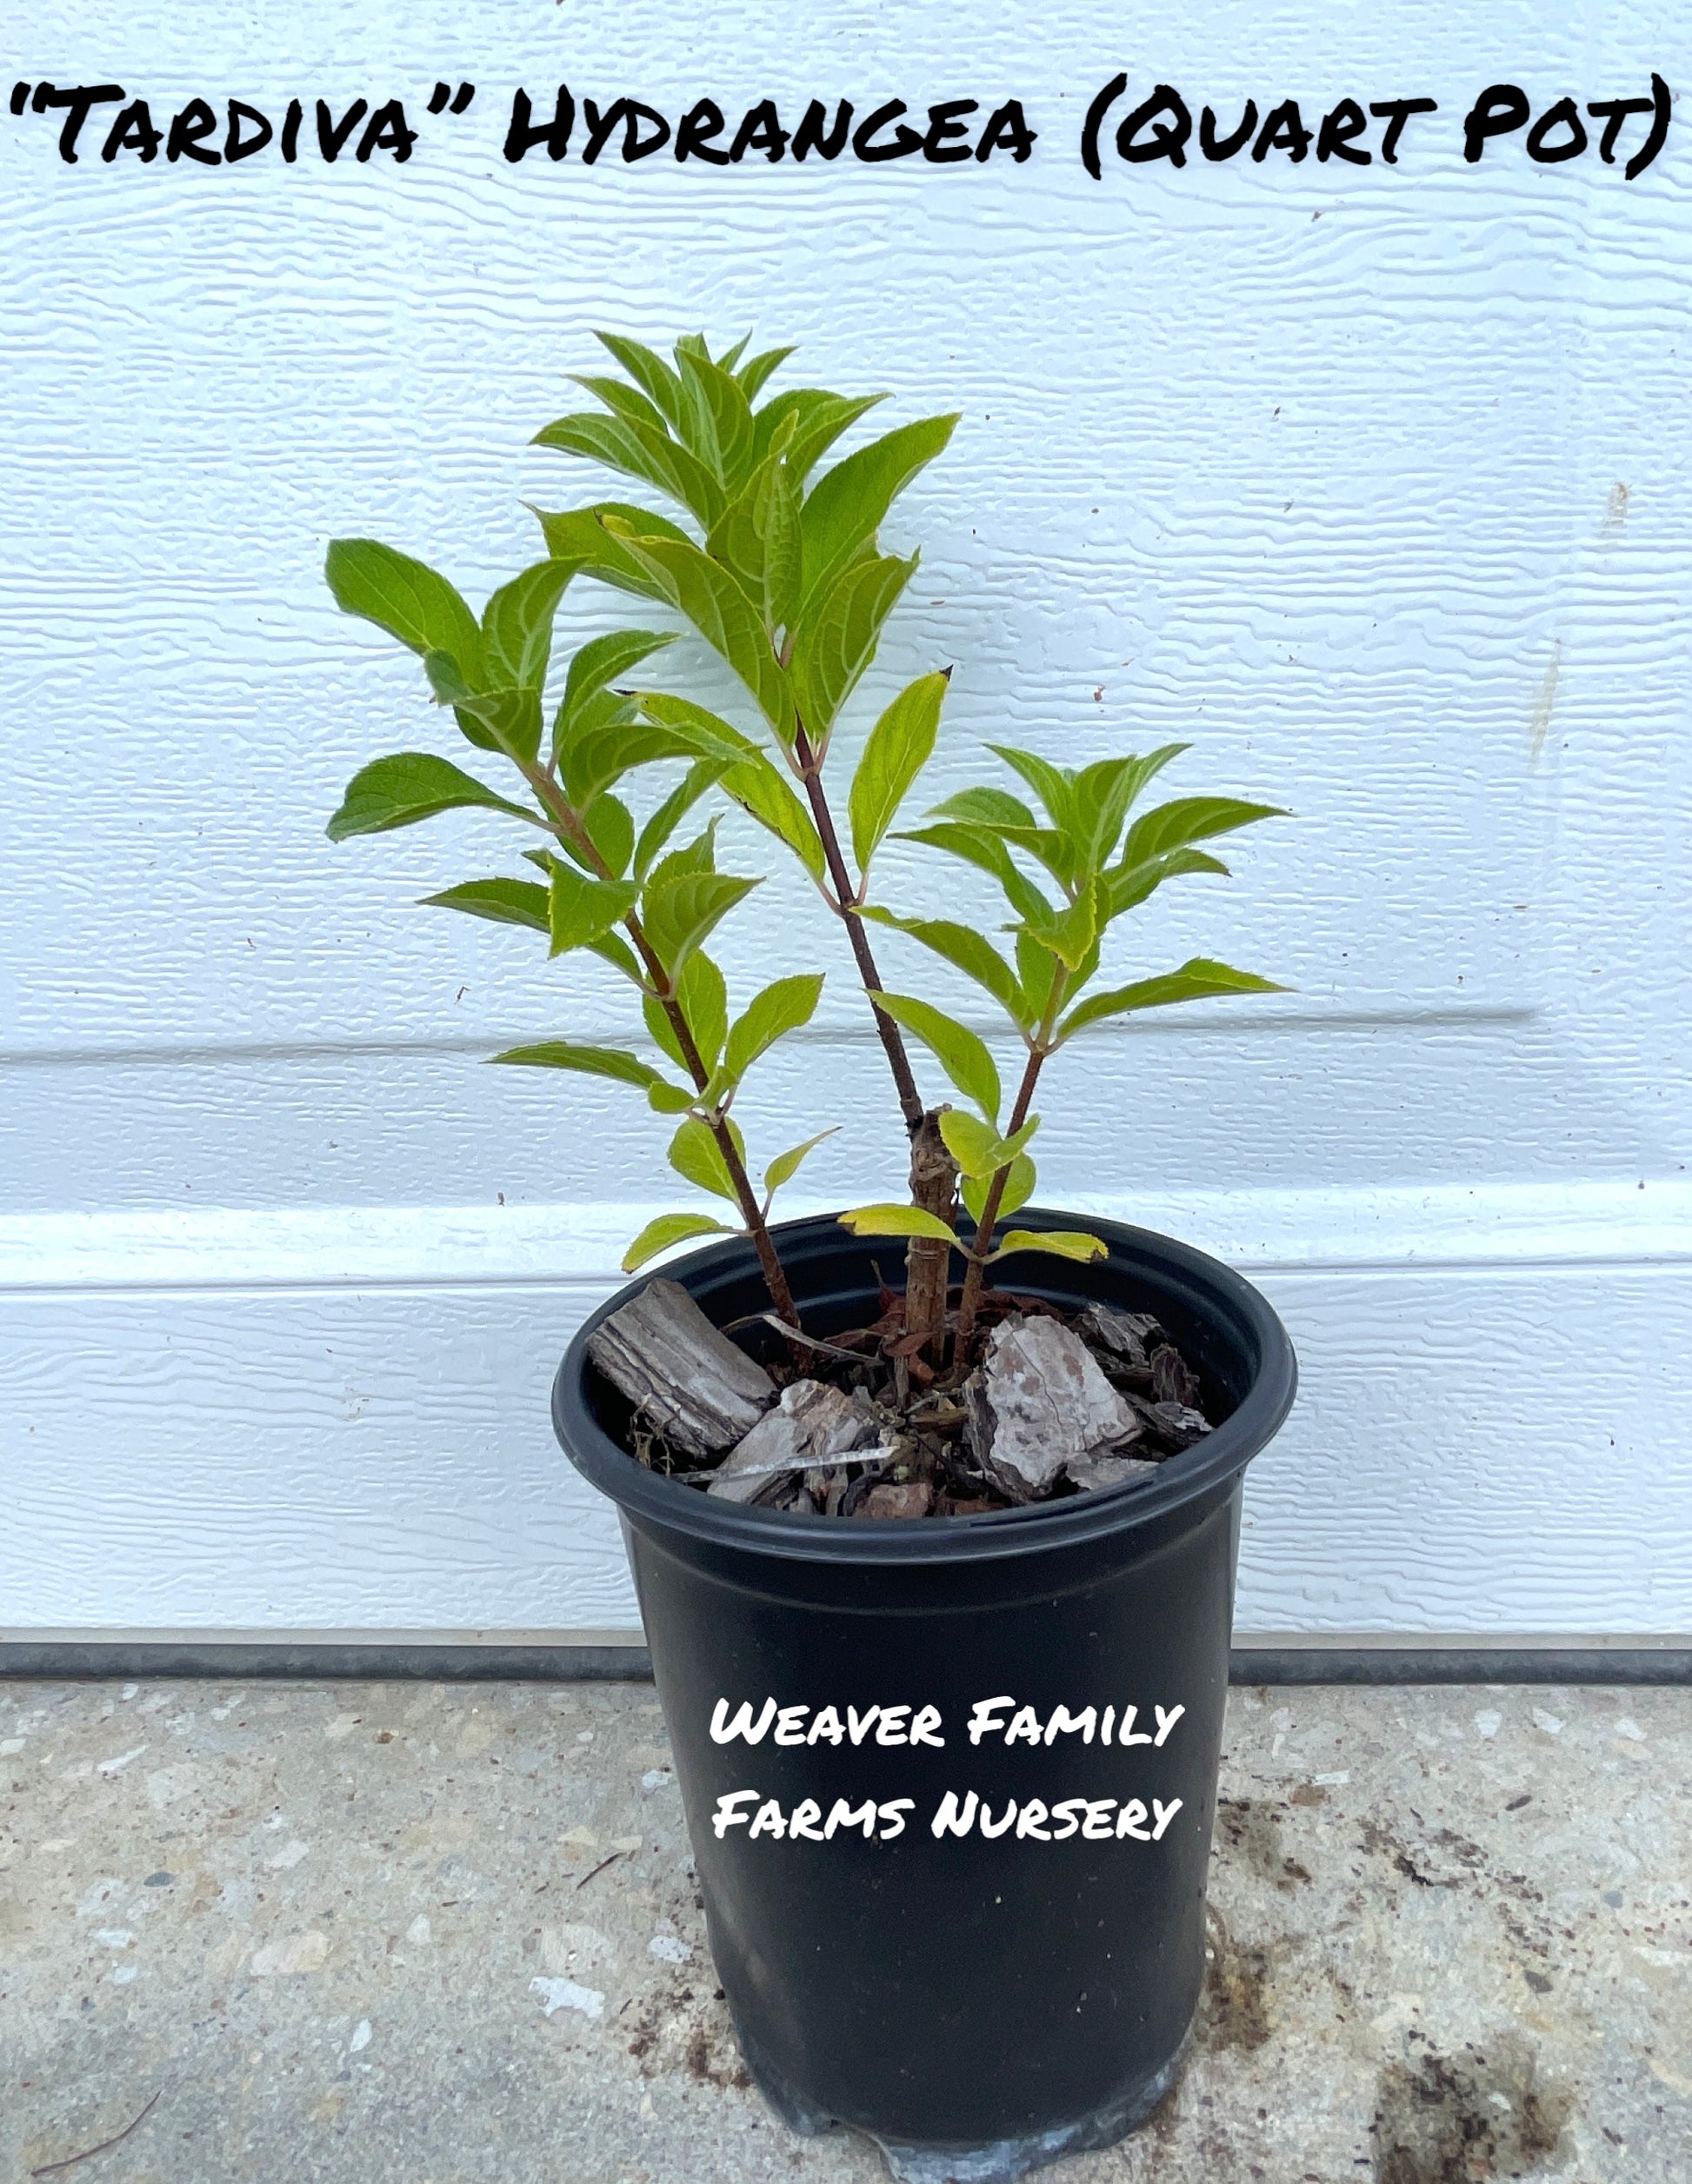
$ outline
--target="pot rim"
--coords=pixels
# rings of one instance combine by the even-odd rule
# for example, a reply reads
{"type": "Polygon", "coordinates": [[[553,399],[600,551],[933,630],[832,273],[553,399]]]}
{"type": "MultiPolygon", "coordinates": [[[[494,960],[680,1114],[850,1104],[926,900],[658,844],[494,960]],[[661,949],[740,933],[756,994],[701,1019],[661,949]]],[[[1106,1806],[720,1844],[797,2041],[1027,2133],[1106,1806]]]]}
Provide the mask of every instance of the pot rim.
{"type": "MultiPolygon", "coordinates": [[[[1235,1478],[1276,1434],[1291,1408],[1297,1385],[1296,1356],[1279,1316],[1255,1286],[1222,1262],[1180,1241],[1103,1218],[1027,1207],[1018,1211],[1019,1227],[1063,1228],[1082,1222],[1109,1245],[1109,1264],[1143,1269],[1155,1286],[1183,1290],[1185,1301],[1242,1349],[1256,1349],[1256,1365],[1246,1393],[1228,1417],[1194,1448],[1163,1461],[1156,1479],[1012,1508],[934,1521],[826,1517],[755,1508],[717,1499],[644,1468],[600,1426],[583,1393],[588,1341],[600,1323],[656,1279],[757,1270],[750,1240],[737,1235],[669,1261],[620,1288],[588,1315],[570,1342],[553,1382],[551,1409],[555,1432],[576,1468],[634,1521],[783,1559],[859,1566],[919,1566],[1041,1553],[1149,1525],[1235,1478]]],[[[770,1233],[793,1245],[809,1238],[825,1262],[834,1238],[843,1257],[863,1248],[830,1214],[776,1223],[770,1233]]],[[[1021,1292],[1075,1305],[1087,1301],[1085,1292],[1064,1282],[1058,1259],[1043,1258],[1043,1279],[1018,1283],[1021,1292]]]]}

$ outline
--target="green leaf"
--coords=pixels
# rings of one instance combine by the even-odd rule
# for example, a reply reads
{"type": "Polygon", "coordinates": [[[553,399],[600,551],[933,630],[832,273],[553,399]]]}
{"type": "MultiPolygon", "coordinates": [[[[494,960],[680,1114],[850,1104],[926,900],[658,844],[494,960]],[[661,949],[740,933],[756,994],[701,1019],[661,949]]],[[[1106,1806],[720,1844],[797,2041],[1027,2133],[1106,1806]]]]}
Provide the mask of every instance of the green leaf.
{"type": "Polygon", "coordinates": [[[608,794],[599,794],[590,802],[582,816],[583,829],[612,876],[619,879],[627,873],[633,853],[636,828],[631,812],[617,797],[608,794]]]}
{"type": "Polygon", "coordinates": [[[859,913],[863,918],[908,934],[984,988],[1019,1024],[1032,1022],[1017,978],[994,945],[975,929],[951,921],[907,918],[876,906],[864,906],[859,913]]]}
{"type": "Polygon", "coordinates": [[[537,884],[502,876],[467,882],[420,900],[423,906],[448,907],[493,922],[524,927],[550,934],[548,889],[537,884]]]}
{"type": "Polygon", "coordinates": [[[1016,931],[1015,941],[1020,978],[1027,1010],[1026,1027],[1030,1029],[1043,1021],[1050,998],[1053,983],[1060,968],[1056,956],[1041,945],[1025,924],[1016,931]]]}
{"type": "Polygon", "coordinates": [[[376,760],[361,769],[350,782],[341,805],[328,823],[326,833],[332,841],[408,826],[453,808],[487,808],[538,822],[536,814],[503,798],[443,758],[430,754],[402,753],[376,760]]]}
{"type": "Polygon", "coordinates": [[[1031,809],[1005,790],[987,784],[959,791],[930,810],[929,817],[953,820],[999,831],[1010,830],[1029,832],[1037,830],[1038,823],[1031,809]]]}
{"type": "Polygon", "coordinates": [[[934,750],[941,708],[950,678],[946,672],[936,672],[915,680],[893,700],[872,729],[854,776],[849,802],[853,850],[861,872],[864,871],[896,816],[900,804],[934,750]]]}
{"type": "Polygon", "coordinates": [[[682,820],[716,782],[723,770],[720,762],[702,759],[694,763],[683,781],[654,812],[641,830],[633,856],[633,872],[637,880],[645,881],[650,868],[682,820]]]}
{"type": "Polygon", "coordinates": [[[1240,995],[1282,992],[1289,989],[1276,982],[1209,959],[1194,958],[1173,973],[1149,978],[1087,999],[1069,1012],[1058,1027],[1057,1044],[1085,1027],[1104,1018],[1180,1002],[1240,995]]]}
{"type": "Polygon", "coordinates": [[[630,1275],[662,1252],[680,1242],[708,1234],[736,1232],[710,1216],[695,1213],[675,1213],[659,1216],[648,1223],[629,1247],[621,1262],[622,1270],[630,1275]]]}
{"type": "Polygon", "coordinates": [[[816,826],[789,782],[762,752],[726,769],[721,776],[723,789],[745,811],[793,850],[814,878],[821,882],[825,871],[825,853],[816,826]]]}
{"type": "Polygon", "coordinates": [[[771,1162],[764,1172],[763,1180],[767,1200],[791,1179],[809,1153],[828,1138],[837,1133],[839,1126],[833,1126],[783,1153],[771,1162]]]}
{"type": "Polygon", "coordinates": [[[648,1100],[653,1109],[661,1114],[674,1115],[684,1113],[693,1109],[701,1095],[691,1088],[672,1085],[664,1080],[648,1087],[648,1100]]]}
{"type": "Polygon", "coordinates": [[[1081,769],[1075,776],[1072,791],[1079,869],[1095,873],[1107,862],[1114,852],[1129,807],[1142,776],[1142,762],[1132,756],[1100,761],[1081,769]]]}
{"type": "Polygon", "coordinates": [[[1052,906],[1035,884],[1016,866],[1001,838],[983,827],[943,823],[903,833],[896,837],[931,846],[991,874],[998,881],[1013,909],[1024,919],[1046,920],[1055,915],[1052,906]]]}
{"type": "MultiPolygon", "coordinates": [[[[649,763],[692,758],[696,755],[694,739],[646,720],[630,716],[589,729],[563,745],[560,770],[569,800],[580,809],[629,773],[649,763]]],[[[617,710],[632,713],[632,709],[620,707],[617,710]]]]}
{"type": "Polygon", "coordinates": [[[749,399],[736,377],[704,356],[678,350],[678,374],[683,407],[679,429],[686,443],[729,496],[737,492],[752,464],[754,425],[749,399]]]}
{"type": "Polygon", "coordinates": [[[592,943],[620,922],[634,904],[638,891],[633,882],[589,878],[558,860],[553,866],[549,902],[551,956],[592,943]]]}
{"type": "Polygon", "coordinates": [[[709,555],[730,569],[771,629],[785,626],[797,611],[803,578],[803,550],[799,491],[785,460],[785,436],[778,434],[776,444],[750,474],[743,489],[711,530],[707,543],[709,555]]]}
{"type": "Polygon", "coordinates": [[[995,1127],[963,1109],[948,1109],[940,1115],[939,1126],[943,1138],[963,1175],[970,1178],[990,1177],[1005,1161],[997,1158],[1000,1142],[999,1135],[995,1127]]]}
{"type": "MultiPolygon", "coordinates": [[[[1019,1210],[1032,1196],[1036,1180],[1036,1163],[1025,1154],[1019,1154],[1009,1164],[1009,1173],[1000,1200],[997,1217],[1006,1217],[1019,1210]]],[[[963,1177],[960,1182],[960,1195],[973,1218],[980,1222],[993,1181],[991,1173],[976,1177],[963,1177]]]]}
{"type": "Polygon", "coordinates": [[[792,740],[792,701],[786,677],[772,649],[758,611],[731,573],[690,542],[628,531],[614,532],[635,559],[650,570],[662,595],[683,615],[740,676],[779,736],[792,740]]]}
{"type": "Polygon", "coordinates": [[[989,749],[1022,776],[1043,803],[1053,827],[1061,832],[1073,835],[1076,831],[1073,776],[1035,754],[1015,747],[989,745],[989,749]]]}
{"type": "Polygon", "coordinates": [[[606,376],[570,374],[569,380],[593,395],[614,413],[662,434],[668,429],[663,416],[645,395],[620,380],[606,376]]]}
{"type": "Polygon", "coordinates": [[[531,444],[549,447],[590,460],[636,477],[682,503],[707,528],[716,522],[726,503],[723,489],[714,473],[689,448],[625,416],[604,416],[588,411],[553,421],[535,435],[531,444]]]}
{"type": "Polygon", "coordinates": [[[638,988],[644,988],[644,972],[631,948],[613,931],[587,944],[588,950],[613,966],[638,988]]]}
{"type": "Polygon", "coordinates": [[[641,692],[636,699],[642,711],[650,719],[672,731],[703,759],[736,762],[742,758],[760,756],[760,746],[713,712],[690,700],[667,693],[641,692]]]}
{"type": "Polygon", "coordinates": [[[917,1236],[957,1243],[956,1233],[938,1216],[909,1204],[877,1203],[861,1207],[838,1215],[839,1222],[856,1235],[917,1236]]]}
{"type": "Polygon", "coordinates": [[[945,448],[958,419],[955,415],[917,421],[897,429],[845,457],[820,478],[805,499],[802,516],[808,605],[826,593],[836,579],[874,537],[892,502],[922,469],[945,448]]]}
{"type": "Polygon", "coordinates": [[[826,592],[811,591],[794,639],[790,666],[792,694],[814,746],[823,747],[843,704],[875,656],[883,625],[917,566],[918,556],[905,561],[871,554],[844,569],[826,592]]]}
{"type": "Polygon", "coordinates": [[[733,368],[735,375],[749,401],[755,401],[769,378],[788,357],[796,352],[795,347],[790,345],[765,351],[733,368]]]}
{"type": "MultiPolygon", "coordinates": [[[[698,1187],[725,1199],[738,1208],[739,1198],[715,1134],[703,1120],[690,1115],[679,1125],[669,1149],[669,1161],[676,1172],[698,1187]]],[[[731,1118],[724,1125],[743,1162],[743,1141],[731,1118]]]]}
{"type": "Polygon", "coordinates": [[[716,868],[715,843],[719,818],[714,815],[702,833],[683,848],[669,852],[654,869],[649,878],[655,888],[661,889],[687,875],[715,873],[716,868]]]}
{"type": "MultiPolygon", "coordinates": [[[[696,949],[689,958],[679,980],[676,998],[708,1075],[716,1067],[723,1050],[728,1015],[725,982],[719,967],[703,949],[696,949]]],[[[683,1070],[689,1069],[674,1028],[662,1002],[649,993],[643,1000],[643,1012],[649,1030],[656,1043],[683,1070]]]]}
{"type": "Polygon", "coordinates": [[[421,656],[437,649],[452,655],[468,679],[476,678],[482,665],[482,634],[472,611],[451,583],[425,564],[371,539],[344,539],[332,542],[326,553],[325,578],[342,609],[371,621],[421,656]]]}
{"type": "Polygon", "coordinates": [[[695,949],[703,944],[713,929],[761,881],[712,873],[685,874],[663,882],[656,876],[648,882],[642,898],[641,916],[647,940],[673,982],[695,949]]]}
{"type": "Polygon", "coordinates": [[[596,330],[595,336],[658,410],[671,426],[679,426],[681,413],[680,383],[669,364],[652,350],[631,338],[596,330]]]}
{"type": "Polygon", "coordinates": [[[483,615],[484,678],[495,686],[540,690],[545,681],[557,607],[574,572],[570,564],[550,558],[531,565],[491,595],[483,615]]]}
{"type": "Polygon", "coordinates": [[[988,1049],[977,1035],[931,1005],[919,1000],[877,991],[870,995],[873,1002],[931,1050],[955,1086],[996,1123],[1001,1096],[998,1072],[988,1049]]]}
{"type": "Polygon", "coordinates": [[[548,1068],[603,1077],[630,1084],[643,1090],[663,1081],[657,1072],[630,1052],[554,1040],[512,1049],[490,1057],[493,1063],[548,1068]]]}
{"type": "Polygon", "coordinates": [[[1055,1230],[1041,1231],[1009,1230],[1002,1236],[997,1248],[989,1255],[987,1263],[992,1265],[1003,1257],[1017,1252],[1041,1252],[1085,1263],[1109,1255],[1109,1247],[1102,1239],[1083,1232],[1055,1230]]]}
{"type": "Polygon", "coordinates": [[[550,555],[615,587],[651,601],[667,596],[650,571],[636,559],[600,520],[607,516],[647,535],[665,536],[686,543],[688,535],[678,526],[655,512],[627,503],[607,501],[585,509],[555,513],[536,509],[550,555]]]}
{"type": "Polygon", "coordinates": [[[824,982],[821,974],[795,975],[776,980],[757,994],[729,1030],[723,1055],[724,1070],[730,1083],[738,1084],[753,1064],[780,1038],[807,1022],[814,1013],[824,982]]]}
{"type": "Polygon", "coordinates": [[[1196,796],[1176,800],[1155,809],[1129,828],[1123,847],[1122,866],[1130,868],[1169,850],[1237,829],[1269,816],[1289,816],[1282,809],[1235,798],[1196,796]]]}
{"type": "Polygon", "coordinates": [[[436,649],[424,656],[424,669],[438,703],[452,707],[463,733],[481,749],[496,749],[522,764],[531,763],[538,753],[542,723],[539,690],[507,686],[478,689],[467,683],[453,656],[436,649]]]}
{"type": "Polygon", "coordinates": [[[759,459],[768,453],[789,416],[796,420],[789,449],[789,461],[796,483],[802,483],[822,455],[862,416],[887,398],[883,394],[849,398],[820,389],[789,390],[774,399],[755,417],[755,456],[759,459]]]}
{"type": "Polygon", "coordinates": [[[1028,929],[1039,944],[1057,956],[1069,972],[1076,972],[1096,946],[1104,889],[1101,880],[1089,881],[1076,900],[1049,919],[1028,922],[1028,929]]]}
{"type": "Polygon", "coordinates": [[[558,709],[554,735],[555,749],[570,739],[573,728],[590,700],[652,654],[675,642],[674,633],[663,634],[638,629],[623,629],[597,637],[583,645],[571,660],[563,698],[558,709]]]}
{"type": "Polygon", "coordinates": [[[1167,879],[1185,875],[1205,874],[1229,876],[1229,867],[1214,856],[1192,848],[1170,850],[1136,866],[1115,865],[1102,876],[1108,922],[1143,902],[1167,879]]]}

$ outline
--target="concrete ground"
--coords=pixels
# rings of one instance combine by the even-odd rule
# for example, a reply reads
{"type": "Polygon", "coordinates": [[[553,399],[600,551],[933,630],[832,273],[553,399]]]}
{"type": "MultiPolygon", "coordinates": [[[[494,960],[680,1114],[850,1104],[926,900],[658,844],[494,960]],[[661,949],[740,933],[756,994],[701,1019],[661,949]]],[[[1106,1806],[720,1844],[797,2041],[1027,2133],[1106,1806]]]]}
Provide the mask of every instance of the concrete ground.
{"type": "MultiPolygon", "coordinates": [[[[662,1721],[649,1686],[0,1685],[0,2179],[67,2175],[81,2184],[867,2184],[883,2173],[874,2148],[850,2135],[796,2141],[747,2086],[708,1963],[662,1721]]],[[[1048,2171],[1055,2184],[1462,2184],[1515,2176],[1586,2184],[1681,2184],[1692,2172],[1692,1701],[1681,1689],[1301,1689],[1233,1693],[1212,1892],[1212,1976],[1200,2039],[1177,2094],[1136,2140],[1048,2171]]]]}

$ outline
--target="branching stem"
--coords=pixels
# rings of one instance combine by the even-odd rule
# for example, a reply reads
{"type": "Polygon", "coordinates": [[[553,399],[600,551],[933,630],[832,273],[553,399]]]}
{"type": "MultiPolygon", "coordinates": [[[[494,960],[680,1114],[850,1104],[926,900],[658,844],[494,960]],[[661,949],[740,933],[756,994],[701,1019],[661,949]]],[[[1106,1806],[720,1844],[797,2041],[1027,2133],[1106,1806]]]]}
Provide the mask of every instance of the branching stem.
{"type": "MultiPolygon", "coordinates": [[[[719,1110],[705,1117],[736,1194],[745,1227],[753,1242],[773,1304],[781,1318],[796,1328],[800,1322],[786,1275],[725,1115],[719,1110]]],[[[631,910],[623,922],[646,969],[650,986],[671,1026],[686,1067],[697,1091],[704,1092],[710,1077],[665,969],[647,939],[637,916],[631,910]]],[[[563,792],[547,770],[537,762],[523,768],[526,778],[552,818],[556,831],[589,858],[602,878],[616,877],[563,792]]]]}

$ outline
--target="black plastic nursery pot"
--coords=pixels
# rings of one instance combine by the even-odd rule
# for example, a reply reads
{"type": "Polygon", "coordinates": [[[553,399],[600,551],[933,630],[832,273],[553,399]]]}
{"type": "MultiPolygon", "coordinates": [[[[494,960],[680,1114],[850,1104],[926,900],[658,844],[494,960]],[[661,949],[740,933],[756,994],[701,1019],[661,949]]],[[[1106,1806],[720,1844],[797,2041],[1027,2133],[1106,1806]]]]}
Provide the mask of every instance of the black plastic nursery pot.
{"type": "MultiPolygon", "coordinates": [[[[1086,1268],[1036,1254],[1009,1262],[1003,1286],[1072,1308],[1091,1299],[1156,1315],[1199,1375],[1213,1433],[1144,1482],[974,1516],[919,1520],[824,1519],[730,1504],[643,1468],[617,1438],[628,1409],[588,1359],[588,1336],[643,1281],[614,1296],[576,1335],[554,1384],[554,1423],[568,1455],[619,1507],[675,1758],[714,1957],[748,2067],[776,2111],[806,2134],[843,2121],[877,2139],[896,2174],[917,2184],[1002,2177],[1122,2136],[1150,2114],[1176,2078],[1203,1984],[1205,1890],[1225,1698],[1242,1473],[1286,1417],[1296,1385],[1292,1346],[1269,1304],[1237,1274],[1178,1242],[1087,1217],[1109,1255],[1086,1268]]],[[[774,1230],[806,1330],[822,1337],[878,1316],[876,1259],[892,1272],[897,1248],[817,1218],[774,1230]]],[[[718,1325],[769,1308],[750,1247],[736,1239],[664,1266],[718,1325]]],[[[1023,1212],[1019,1225],[1074,1227],[1080,1217],[1023,1212]]]]}

